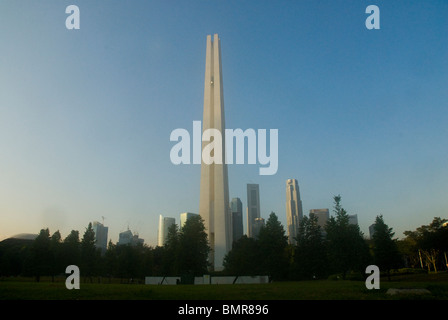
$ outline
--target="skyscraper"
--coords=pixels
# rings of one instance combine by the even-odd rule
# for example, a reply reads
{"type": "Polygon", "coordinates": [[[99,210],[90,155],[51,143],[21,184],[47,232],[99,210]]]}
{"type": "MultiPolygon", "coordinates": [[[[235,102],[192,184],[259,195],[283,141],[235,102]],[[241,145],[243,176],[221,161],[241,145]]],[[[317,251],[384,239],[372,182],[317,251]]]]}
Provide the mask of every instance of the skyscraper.
{"type": "Polygon", "coordinates": [[[232,226],[233,242],[237,241],[238,240],[243,236],[242,203],[239,197],[236,198],[232,198],[230,205],[232,217],[232,226]]]}
{"type": "Polygon", "coordinates": [[[373,237],[375,233],[375,223],[369,226],[369,233],[370,239],[373,239],[373,237]]]}
{"type": "Polygon", "coordinates": [[[310,217],[312,213],[313,214],[315,215],[317,219],[317,223],[321,228],[321,233],[323,237],[325,237],[327,233],[325,228],[328,220],[330,219],[329,209],[325,208],[326,209],[311,209],[310,212],[310,217]]]}
{"type": "Polygon", "coordinates": [[[257,218],[254,220],[253,227],[253,232],[252,237],[254,238],[258,238],[261,228],[265,226],[265,219],[263,218],[257,218]]]}
{"type": "Polygon", "coordinates": [[[182,228],[187,220],[188,219],[193,216],[197,216],[197,214],[188,212],[184,212],[186,213],[181,213],[180,216],[180,226],[178,227],[182,228]]]}
{"type": "Polygon", "coordinates": [[[297,235],[299,224],[303,217],[302,204],[300,197],[299,187],[296,179],[288,179],[286,182],[286,210],[287,226],[288,240],[290,244],[295,244],[296,242],[295,238],[297,235]]]}
{"type": "Polygon", "coordinates": [[[167,217],[163,217],[161,214],[159,217],[158,236],[158,246],[162,246],[164,245],[168,235],[169,228],[176,223],[174,218],[167,217]]]}
{"type": "Polygon", "coordinates": [[[247,233],[248,237],[255,238],[255,220],[260,217],[260,209],[259,188],[259,184],[247,184],[247,233]]]}
{"type": "Polygon", "coordinates": [[[317,217],[317,224],[322,227],[320,228],[325,228],[325,226],[330,217],[329,210],[329,209],[325,208],[327,209],[311,209],[310,211],[310,215],[313,214],[317,217]]]}
{"type": "Polygon", "coordinates": [[[348,215],[349,219],[349,224],[358,225],[358,219],[357,214],[352,214],[354,215],[348,215]]]}
{"type": "Polygon", "coordinates": [[[207,35],[204,94],[203,125],[200,194],[199,214],[203,219],[208,238],[211,251],[209,259],[212,269],[219,271],[223,269],[223,260],[228,251],[231,249],[232,240],[229,201],[228,181],[227,166],[225,162],[225,122],[222,75],[220,39],[217,34],[214,34],[213,41],[211,35],[207,35]],[[210,146],[215,144],[217,137],[212,140],[210,136],[207,142],[206,130],[209,133],[215,131],[219,132],[222,139],[221,150],[216,150],[210,146]]]}
{"type": "Polygon", "coordinates": [[[117,243],[117,245],[130,245],[134,246],[140,243],[141,244],[145,243],[144,242],[144,239],[139,238],[139,235],[137,234],[133,234],[129,229],[125,231],[120,233],[119,236],[119,240],[117,243]]]}
{"type": "Polygon", "coordinates": [[[92,223],[92,227],[95,233],[95,246],[101,250],[101,254],[103,254],[107,251],[107,247],[108,227],[106,227],[101,223],[97,222],[99,221],[95,221],[92,223]]]}

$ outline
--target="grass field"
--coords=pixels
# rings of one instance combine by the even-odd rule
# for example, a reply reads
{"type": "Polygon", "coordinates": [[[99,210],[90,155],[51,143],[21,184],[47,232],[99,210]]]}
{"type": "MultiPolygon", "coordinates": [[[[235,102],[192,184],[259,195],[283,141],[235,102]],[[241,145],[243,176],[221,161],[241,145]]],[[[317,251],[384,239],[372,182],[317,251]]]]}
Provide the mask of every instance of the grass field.
{"type": "Polygon", "coordinates": [[[326,280],[287,282],[276,282],[267,284],[203,285],[176,285],[178,286],[108,283],[90,283],[81,281],[79,290],[66,290],[64,279],[54,282],[44,280],[40,282],[36,282],[24,279],[0,279],[0,300],[386,300],[407,299],[444,300],[448,299],[448,273],[439,273],[437,274],[420,274],[395,277],[390,282],[385,279],[381,279],[379,290],[367,290],[363,281],[336,280],[338,281],[326,280]],[[407,295],[391,296],[386,294],[387,288],[427,288],[432,294],[420,295],[407,295]]]}

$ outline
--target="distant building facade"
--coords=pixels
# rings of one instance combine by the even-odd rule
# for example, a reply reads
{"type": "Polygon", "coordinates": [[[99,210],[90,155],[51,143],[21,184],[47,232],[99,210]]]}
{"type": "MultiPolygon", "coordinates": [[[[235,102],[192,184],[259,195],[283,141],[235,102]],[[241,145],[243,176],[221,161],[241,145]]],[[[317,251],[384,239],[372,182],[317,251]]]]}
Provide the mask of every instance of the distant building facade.
{"type": "Polygon", "coordinates": [[[182,228],[187,220],[188,219],[191,217],[196,216],[198,216],[199,215],[195,213],[185,212],[186,213],[181,213],[180,216],[180,228],[182,228]]]}
{"type": "Polygon", "coordinates": [[[288,242],[291,244],[296,244],[295,238],[297,237],[298,233],[299,224],[303,217],[302,201],[301,201],[299,188],[298,183],[296,179],[288,179],[286,182],[286,210],[287,226],[287,230],[288,242]]]}
{"type": "Polygon", "coordinates": [[[237,198],[232,198],[232,200],[230,204],[232,221],[232,226],[233,242],[234,242],[240,239],[243,235],[243,222],[242,203],[240,199],[241,198],[235,197],[237,198]]]}
{"type": "Polygon", "coordinates": [[[349,224],[358,225],[358,218],[357,214],[353,214],[355,215],[348,215],[349,219],[349,224]]]}
{"type": "Polygon", "coordinates": [[[92,227],[94,231],[95,235],[95,244],[96,248],[100,248],[101,254],[105,254],[105,253],[107,249],[108,227],[106,227],[101,223],[97,221],[92,222],[92,227]]]}
{"type": "Polygon", "coordinates": [[[164,246],[165,243],[168,235],[168,231],[171,226],[175,224],[175,218],[167,217],[163,217],[161,214],[159,217],[158,236],[158,246],[164,246]]]}
{"type": "Polygon", "coordinates": [[[311,209],[309,213],[310,215],[313,214],[317,217],[317,223],[323,230],[325,227],[327,222],[330,218],[329,209],[311,209]]]}
{"type": "Polygon", "coordinates": [[[260,231],[265,225],[265,219],[263,218],[256,218],[253,225],[253,238],[258,238],[260,231]]]}
{"type": "Polygon", "coordinates": [[[254,238],[255,236],[255,220],[260,217],[260,207],[259,188],[259,184],[247,184],[247,236],[254,238]]]}
{"type": "Polygon", "coordinates": [[[125,231],[120,233],[119,236],[119,240],[117,244],[118,245],[133,245],[142,244],[144,243],[144,239],[139,238],[138,234],[136,234],[134,235],[129,229],[125,231]]]}
{"type": "Polygon", "coordinates": [[[373,237],[375,233],[375,224],[373,224],[369,226],[369,233],[370,239],[373,239],[373,237]]]}

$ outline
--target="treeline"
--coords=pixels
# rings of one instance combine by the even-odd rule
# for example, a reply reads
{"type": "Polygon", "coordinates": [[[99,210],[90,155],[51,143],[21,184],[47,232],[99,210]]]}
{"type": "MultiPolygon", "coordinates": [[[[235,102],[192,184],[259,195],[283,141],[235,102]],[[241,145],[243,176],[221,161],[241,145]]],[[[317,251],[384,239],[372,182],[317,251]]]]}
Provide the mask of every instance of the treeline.
{"type": "MultiPolygon", "coordinates": [[[[374,264],[380,268],[381,273],[389,275],[391,270],[404,267],[418,268],[436,272],[447,268],[448,234],[447,219],[435,218],[430,225],[421,227],[414,231],[405,231],[406,238],[399,241],[394,238],[393,229],[388,227],[381,215],[376,217],[374,238],[367,241],[357,225],[349,224],[348,213],[341,207],[341,197],[337,195],[334,199],[334,214],[323,228],[319,226],[315,216],[304,217],[300,225],[296,245],[288,244],[284,228],[275,213],[271,213],[256,239],[244,236],[234,243],[232,249],[224,259],[224,271],[219,274],[240,275],[269,275],[272,280],[290,280],[323,279],[336,276],[343,278],[353,274],[364,277],[366,266],[374,264]]],[[[69,265],[77,265],[81,271],[81,277],[88,281],[118,278],[128,281],[142,281],[145,276],[180,276],[187,277],[200,276],[209,272],[208,256],[210,249],[202,218],[197,216],[188,219],[182,229],[175,225],[170,228],[167,241],[163,247],[150,247],[142,244],[128,245],[118,245],[110,242],[103,256],[95,246],[95,234],[90,223],[81,238],[78,231],[73,231],[63,240],[58,230],[51,235],[48,229],[42,229],[36,239],[31,241],[8,239],[0,243],[0,276],[33,276],[38,282],[41,276],[52,276],[65,275],[65,268],[69,265]]]]}
{"type": "Polygon", "coordinates": [[[181,274],[200,275],[207,273],[207,259],[210,248],[209,248],[202,218],[198,216],[188,219],[181,231],[176,225],[171,228],[166,245],[162,247],[150,247],[140,243],[136,244],[119,245],[109,242],[106,252],[102,255],[100,250],[95,245],[95,234],[90,222],[81,239],[78,231],[73,230],[64,240],[58,230],[50,236],[49,229],[42,229],[35,240],[8,239],[0,243],[0,276],[33,276],[38,282],[42,276],[51,276],[54,280],[55,276],[64,275],[67,265],[77,265],[80,269],[81,277],[89,281],[96,281],[101,278],[101,282],[114,278],[126,279],[124,281],[142,281],[145,276],[168,276],[181,274]]]}
{"type": "Polygon", "coordinates": [[[343,279],[350,272],[357,272],[364,274],[366,266],[373,263],[369,246],[359,229],[358,225],[350,224],[348,214],[340,205],[341,197],[336,195],[334,210],[335,215],[330,218],[325,229],[318,225],[316,216],[312,214],[308,217],[303,217],[296,240],[297,245],[288,245],[284,229],[274,213],[270,215],[265,227],[261,230],[258,239],[244,237],[235,243],[232,250],[225,259],[225,267],[230,273],[241,274],[267,274],[273,279],[286,280],[323,279],[332,274],[340,274],[343,279]]]}

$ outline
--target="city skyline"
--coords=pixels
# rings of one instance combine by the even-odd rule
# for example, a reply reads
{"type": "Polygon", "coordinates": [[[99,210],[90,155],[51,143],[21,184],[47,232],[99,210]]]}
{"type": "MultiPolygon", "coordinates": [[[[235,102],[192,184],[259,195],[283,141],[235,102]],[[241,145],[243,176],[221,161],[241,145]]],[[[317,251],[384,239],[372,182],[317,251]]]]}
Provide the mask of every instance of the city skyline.
{"type": "Polygon", "coordinates": [[[247,207],[246,184],[260,184],[261,217],[267,219],[272,210],[286,229],[284,182],[291,177],[299,181],[304,213],[314,208],[329,208],[332,214],[333,196],[341,194],[343,206],[351,216],[356,214],[362,232],[367,236],[369,227],[379,214],[401,239],[405,230],[413,230],[437,217],[446,218],[448,210],[447,121],[448,45],[446,41],[448,5],[444,0],[425,3],[417,1],[377,3],[381,11],[381,30],[368,30],[365,26],[367,2],[348,3],[337,1],[309,2],[259,1],[256,7],[246,2],[196,1],[166,3],[154,1],[134,1],[131,5],[115,1],[76,1],[80,11],[80,30],[66,30],[65,6],[58,1],[30,2],[25,6],[15,1],[4,0],[0,5],[0,35],[4,51],[0,60],[0,145],[2,150],[0,160],[0,240],[21,233],[38,233],[40,229],[60,230],[62,237],[77,229],[82,234],[89,222],[103,219],[110,238],[116,244],[120,232],[129,228],[140,235],[148,245],[157,245],[158,215],[175,216],[183,212],[199,212],[199,165],[174,166],[170,160],[170,132],[177,128],[188,128],[202,118],[205,50],[204,37],[217,32],[225,44],[222,49],[226,105],[226,123],[229,128],[278,129],[278,172],[271,176],[259,176],[259,165],[228,165],[229,198],[239,197],[247,207]]]}

